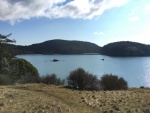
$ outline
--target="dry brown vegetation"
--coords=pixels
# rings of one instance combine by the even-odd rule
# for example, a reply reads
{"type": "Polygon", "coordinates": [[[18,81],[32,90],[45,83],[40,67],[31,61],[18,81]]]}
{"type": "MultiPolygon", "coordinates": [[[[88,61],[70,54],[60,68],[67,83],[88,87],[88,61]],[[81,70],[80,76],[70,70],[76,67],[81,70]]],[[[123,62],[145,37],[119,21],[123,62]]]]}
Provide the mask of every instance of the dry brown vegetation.
{"type": "Polygon", "coordinates": [[[4,86],[0,86],[0,113],[150,113],[150,89],[130,89],[126,91],[84,91],[68,89],[63,87],[57,86],[50,86],[42,84],[23,84],[25,85],[4,86]]]}

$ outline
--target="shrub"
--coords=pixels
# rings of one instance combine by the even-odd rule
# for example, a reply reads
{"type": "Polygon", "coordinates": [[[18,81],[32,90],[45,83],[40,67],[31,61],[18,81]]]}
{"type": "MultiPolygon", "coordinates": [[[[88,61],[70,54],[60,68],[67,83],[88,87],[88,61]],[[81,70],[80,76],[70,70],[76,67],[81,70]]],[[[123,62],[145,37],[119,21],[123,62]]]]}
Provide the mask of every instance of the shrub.
{"type": "Polygon", "coordinates": [[[102,76],[100,80],[100,84],[103,89],[106,90],[124,90],[128,89],[128,85],[126,81],[121,77],[122,78],[118,78],[118,76],[110,74],[111,75],[108,74],[106,74],[102,76]]]}
{"type": "Polygon", "coordinates": [[[12,84],[12,79],[7,75],[0,75],[0,85],[8,85],[12,84]]]}
{"type": "Polygon", "coordinates": [[[139,87],[142,88],[146,88],[143,86],[139,87]]]}
{"type": "Polygon", "coordinates": [[[69,76],[67,77],[68,85],[76,89],[85,90],[99,90],[99,86],[97,77],[91,74],[90,74],[83,69],[81,68],[79,68],[71,72],[69,76]]]}
{"type": "Polygon", "coordinates": [[[40,79],[42,79],[42,83],[52,85],[64,85],[64,80],[59,79],[61,78],[56,78],[58,77],[54,74],[51,74],[49,75],[44,76],[40,79]]]}
{"type": "Polygon", "coordinates": [[[16,58],[18,59],[13,59],[11,63],[11,71],[10,76],[14,81],[14,82],[19,81],[21,82],[22,80],[23,84],[25,82],[26,84],[28,80],[29,82],[29,78],[33,78],[31,79],[36,78],[40,77],[39,76],[37,69],[30,63],[27,61],[23,59],[20,59],[16,58]],[[24,81],[27,80],[26,82],[24,81]]]}
{"type": "Polygon", "coordinates": [[[33,83],[41,83],[41,78],[42,77],[38,76],[27,75],[21,78],[16,80],[15,82],[20,84],[33,83]]]}

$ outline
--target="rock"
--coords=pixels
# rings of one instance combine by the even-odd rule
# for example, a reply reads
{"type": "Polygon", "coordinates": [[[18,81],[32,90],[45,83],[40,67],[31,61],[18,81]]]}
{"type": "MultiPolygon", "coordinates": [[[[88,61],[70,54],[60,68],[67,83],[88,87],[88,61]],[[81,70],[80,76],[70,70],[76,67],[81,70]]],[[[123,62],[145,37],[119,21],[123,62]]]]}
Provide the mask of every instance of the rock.
{"type": "Polygon", "coordinates": [[[54,59],[51,61],[56,62],[61,60],[54,59]]]}

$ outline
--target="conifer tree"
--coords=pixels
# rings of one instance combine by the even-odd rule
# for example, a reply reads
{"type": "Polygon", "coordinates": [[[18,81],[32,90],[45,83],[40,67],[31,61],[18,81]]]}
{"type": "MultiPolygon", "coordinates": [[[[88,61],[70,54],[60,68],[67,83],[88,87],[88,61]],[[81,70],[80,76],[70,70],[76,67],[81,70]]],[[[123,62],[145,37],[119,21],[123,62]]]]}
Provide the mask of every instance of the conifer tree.
{"type": "Polygon", "coordinates": [[[15,42],[15,40],[8,39],[10,38],[8,37],[12,34],[4,35],[0,34],[0,74],[4,74],[8,72],[9,72],[10,66],[10,62],[13,57],[14,57],[13,52],[12,46],[10,44],[15,42]]]}

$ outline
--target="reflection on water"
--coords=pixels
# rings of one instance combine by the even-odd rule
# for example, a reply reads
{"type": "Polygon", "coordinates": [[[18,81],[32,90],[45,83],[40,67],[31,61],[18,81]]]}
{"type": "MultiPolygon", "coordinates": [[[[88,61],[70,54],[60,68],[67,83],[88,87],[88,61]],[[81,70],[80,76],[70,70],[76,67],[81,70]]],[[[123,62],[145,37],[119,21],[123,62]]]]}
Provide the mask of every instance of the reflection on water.
{"type": "Polygon", "coordinates": [[[28,61],[32,63],[38,70],[41,76],[43,75],[50,74],[54,73],[58,75],[59,77],[64,78],[70,73],[70,71],[74,70],[79,67],[83,68],[93,74],[98,76],[99,79],[103,74],[109,74],[111,73],[119,76],[124,78],[128,83],[130,88],[131,87],[139,87],[141,86],[150,87],[150,57],[112,57],[100,55],[18,55],[17,57],[26,59],[28,61]],[[52,62],[53,59],[57,59],[61,61],[56,62],[52,62]]]}
{"type": "Polygon", "coordinates": [[[146,60],[143,66],[144,66],[143,71],[144,69],[143,78],[142,84],[143,84],[148,87],[150,87],[150,59],[149,59],[147,60],[146,60]]]}

